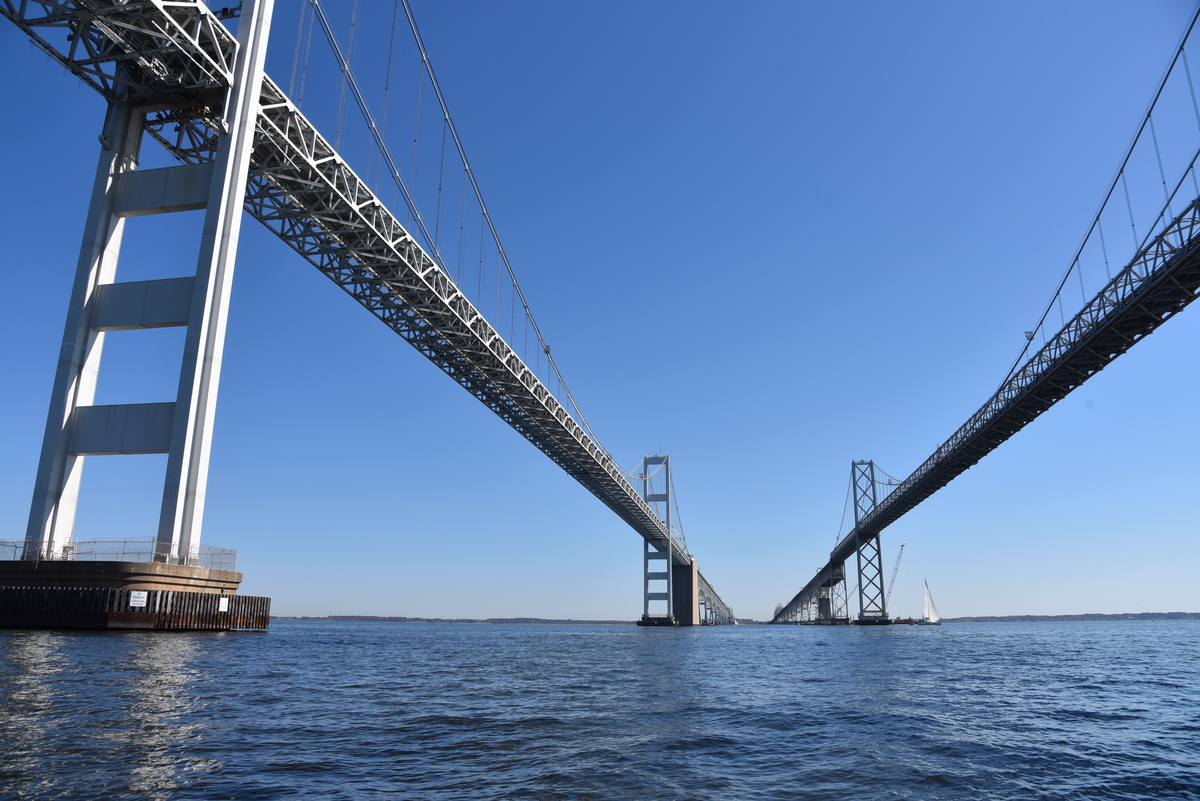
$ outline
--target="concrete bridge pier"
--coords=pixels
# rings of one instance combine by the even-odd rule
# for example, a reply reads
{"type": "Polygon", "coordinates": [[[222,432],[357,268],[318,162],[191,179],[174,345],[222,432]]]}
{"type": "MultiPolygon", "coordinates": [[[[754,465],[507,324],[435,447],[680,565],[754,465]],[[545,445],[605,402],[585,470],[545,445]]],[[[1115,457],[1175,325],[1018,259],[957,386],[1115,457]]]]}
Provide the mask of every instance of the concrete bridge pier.
{"type": "Polygon", "coordinates": [[[699,597],[698,566],[694,559],[690,565],[672,565],[672,589],[673,595],[672,604],[676,625],[685,626],[701,625],[699,597]]]}

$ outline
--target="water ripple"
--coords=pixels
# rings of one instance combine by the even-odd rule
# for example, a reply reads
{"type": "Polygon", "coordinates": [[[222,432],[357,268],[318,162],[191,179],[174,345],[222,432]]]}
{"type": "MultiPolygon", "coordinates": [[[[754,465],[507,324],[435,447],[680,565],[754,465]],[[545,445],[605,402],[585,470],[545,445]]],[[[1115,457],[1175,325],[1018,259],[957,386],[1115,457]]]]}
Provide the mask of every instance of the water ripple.
{"type": "Polygon", "coordinates": [[[743,799],[1012,799],[1200,799],[1200,625],[1179,623],[960,624],[931,629],[827,629],[784,627],[678,630],[575,626],[457,626],[277,621],[269,634],[95,634],[0,631],[0,798],[271,799],[743,799]]]}

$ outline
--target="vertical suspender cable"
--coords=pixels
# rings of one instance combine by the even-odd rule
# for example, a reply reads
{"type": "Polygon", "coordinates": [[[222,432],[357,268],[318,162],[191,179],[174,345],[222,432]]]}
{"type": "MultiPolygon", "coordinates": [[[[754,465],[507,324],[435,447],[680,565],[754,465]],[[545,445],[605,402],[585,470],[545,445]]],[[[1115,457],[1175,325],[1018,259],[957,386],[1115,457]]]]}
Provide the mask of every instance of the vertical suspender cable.
{"type": "MultiPolygon", "coordinates": [[[[424,73],[423,69],[418,72],[418,87],[412,151],[412,157],[410,171],[410,178],[409,185],[411,190],[415,195],[415,177],[417,166],[417,153],[422,104],[424,73]]],[[[411,219],[411,208],[410,210],[410,221],[411,219]]]]}
{"type": "Polygon", "coordinates": [[[440,232],[440,222],[442,203],[444,176],[446,135],[446,122],[444,117],[443,123],[438,180],[436,209],[435,214],[435,226],[434,237],[436,243],[439,240],[440,232]]]}
{"type": "MultiPolygon", "coordinates": [[[[460,140],[434,72],[408,0],[401,1],[423,64],[448,125],[450,134],[459,153],[486,224],[496,243],[499,254],[520,301],[539,342],[544,344],[544,339],[527,303],[489,213],[460,140]]],[[[586,420],[568,388],[563,381],[563,389],[581,424],[596,443],[611,458],[586,420]]],[[[548,364],[562,382],[562,377],[553,361],[548,364]]]]}
{"type": "MultiPolygon", "coordinates": [[[[385,75],[384,97],[380,125],[380,134],[386,139],[386,127],[389,108],[390,84],[394,47],[396,21],[398,16],[398,0],[394,0],[392,20],[390,29],[388,53],[385,75]]],[[[375,175],[373,186],[378,189],[379,174],[382,167],[382,155],[376,166],[375,175]]],[[[368,148],[368,165],[370,164],[370,148],[368,148]]],[[[371,167],[368,166],[368,173],[371,167]]]]}
{"type": "MultiPolygon", "coordinates": [[[[1119,183],[1123,181],[1125,170],[1158,102],[1175,67],[1182,57],[1185,61],[1186,68],[1185,46],[1200,17],[1200,7],[1198,7],[1191,20],[1170,63],[1165,72],[1143,119],[1128,148],[1115,177],[1111,183],[1075,255],[1075,260],[1079,259],[1119,183]]],[[[1054,295],[1042,314],[1038,325],[1040,329],[1051,311],[1070,274],[1069,267],[1055,291],[1054,295]]],[[[1001,383],[1001,386],[1009,380],[1024,360],[1030,345],[1028,341],[1001,383]]],[[[1139,245],[1135,233],[1135,251],[1139,245]]],[[[407,0],[403,1],[408,14],[407,0]]],[[[1198,122],[1200,122],[1200,110],[1198,110],[1198,122]]],[[[1132,210],[1130,205],[1130,215],[1132,224],[1132,210]]]]}
{"type": "Polygon", "coordinates": [[[329,44],[346,78],[347,84],[357,103],[375,142],[387,164],[393,180],[401,192],[412,213],[412,218],[431,249],[433,261],[444,268],[444,262],[434,240],[431,236],[408,187],[403,181],[389,151],[377,127],[361,92],[320,5],[318,0],[309,0],[329,44]]]}
{"type": "Polygon", "coordinates": [[[481,219],[480,238],[479,253],[477,275],[477,284],[476,305],[481,305],[482,289],[482,282],[483,260],[485,233],[485,229],[484,220],[481,219]]]}
{"type": "MultiPolygon", "coordinates": [[[[602,445],[579,408],[552,358],[517,280],[480,191],[447,107],[411,10],[408,0],[400,0],[416,42],[424,69],[440,105],[444,122],[444,136],[447,131],[453,140],[481,211],[483,229],[490,230],[497,249],[499,262],[503,264],[527,318],[527,324],[533,328],[536,338],[546,351],[548,366],[554,373],[569,401],[579,422],[611,463],[617,463],[602,445]]],[[[383,159],[387,164],[394,183],[401,192],[410,211],[412,219],[429,245],[434,261],[445,271],[446,265],[438,246],[437,237],[430,235],[408,185],[403,181],[347,61],[340,48],[318,0],[308,0],[344,75],[344,84],[352,93],[383,159]]],[[[482,293],[482,257],[479,278],[482,293]]],[[[416,136],[414,139],[414,181],[416,136]]]]}
{"type": "Polygon", "coordinates": [[[460,234],[458,248],[458,253],[456,279],[456,283],[461,283],[461,274],[464,244],[465,228],[466,186],[466,175],[464,171],[461,193],[460,228],[460,234]]]}
{"type": "MultiPolygon", "coordinates": [[[[343,69],[343,77],[339,100],[337,122],[335,133],[334,150],[340,150],[343,131],[345,104],[348,78],[351,72],[343,69]]],[[[349,39],[346,60],[352,59],[355,41],[357,15],[359,4],[358,0],[354,0],[352,8],[349,39]]]]}
{"type": "Polygon", "coordinates": [[[1149,126],[1159,169],[1160,175],[1168,217],[1174,217],[1170,209],[1170,203],[1171,199],[1166,180],[1165,173],[1162,162],[1160,150],[1152,115],[1149,121],[1149,126]]]}
{"type": "Polygon", "coordinates": [[[1198,130],[1200,130],[1200,104],[1198,104],[1188,61],[1182,45],[1180,49],[1188,84],[1193,107],[1197,122],[1198,130]]]}
{"type": "Polygon", "coordinates": [[[297,37],[288,91],[289,96],[293,97],[297,96],[295,92],[298,74],[300,67],[300,58],[302,50],[303,36],[306,18],[308,11],[307,5],[301,5],[298,17],[299,17],[297,37]]]}
{"type": "Polygon", "coordinates": [[[314,20],[310,19],[305,40],[303,55],[301,61],[300,80],[295,102],[298,109],[302,108],[305,93],[307,74],[314,26],[314,20]]]}
{"type": "Polygon", "coordinates": [[[1103,233],[1102,224],[1098,224],[1097,228],[1100,239],[1107,278],[1110,282],[1112,278],[1104,234],[1103,233]]]}
{"type": "Polygon", "coordinates": [[[1123,169],[1120,178],[1124,190],[1124,194],[1127,204],[1127,208],[1129,216],[1135,251],[1136,251],[1139,242],[1136,231],[1136,226],[1129,193],[1126,176],[1123,169]]]}

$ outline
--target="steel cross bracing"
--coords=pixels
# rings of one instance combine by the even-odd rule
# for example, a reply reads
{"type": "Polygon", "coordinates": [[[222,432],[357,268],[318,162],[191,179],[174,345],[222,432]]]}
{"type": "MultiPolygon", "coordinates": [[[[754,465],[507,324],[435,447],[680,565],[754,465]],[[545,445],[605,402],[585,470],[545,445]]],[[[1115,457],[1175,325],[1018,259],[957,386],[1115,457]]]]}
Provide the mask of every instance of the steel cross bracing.
{"type": "MultiPolygon", "coordinates": [[[[669,551],[673,564],[690,565],[694,561],[628,481],[614,460],[590,437],[467,298],[271,79],[264,78],[246,205],[249,212],[552,459],[660,551],[669,551]]],[[[183,163],[211,161],[237,41],[200,2],[73,0],[69,2],[20,2],[0,0],[0,12],[24,30],[37,45],[111,101],[132,100],[146,107],[146,130],[183,163]]],[[[708,607],[721,622],[733,622],[733,613],[701,576],[708,607]]]]}
{"type": "MultiPolygon", "coordinates": [[[[1042,348],[1003,383],[996,393],[836,546],[828,564],[839,564],[854,553],[856,542],[866,542],[975,463],[1194,300],[1200,290],[1200,198],[1196,198],[1181,213],[1164,225],[1120,272],[1042,348]]],[[[772,622],[799,620],[805,608],[815,605],[826,575],[827,565],[776,615],[772,622]]]]}
{"type": "Polygon", "coordinates": [[[187,104],[206,93],[222,93],[231,83],[237,46],[236,39],[204,4],[195,2],[72,0],[65,2],[18,0],[0,0],[0,12],[20,27],[37,46],[110,100],[171,99],[187,104]]]}
{"type": "MultiPolygon", "coordinates": [[[[859,622],[887,622],[887,617],[883,586],[883,569],[880,539],[877,535],[864,541],[856,541],[859,606],[859,622]]],[[[878,499],[874,461],[856,461],[851,464],[852,473],[851,478],[856,529],[877,505],[878,499]]]]}
{"type": "Polygon", "coordinates": [[[236,38],[205,5],[194,0],[119,2],[115,0],[70,0],[63,2],[20,0],[0,0],[0,13],[22,29],[36,45],[111,102],[128,101],[147,110],[157,109],[158,125],[182,123],[176,146],[189,151],[188,161],[212,161],[217,145],[216,137],[224,131],[223,111],[232,77],[237,47],[236,38]]]}

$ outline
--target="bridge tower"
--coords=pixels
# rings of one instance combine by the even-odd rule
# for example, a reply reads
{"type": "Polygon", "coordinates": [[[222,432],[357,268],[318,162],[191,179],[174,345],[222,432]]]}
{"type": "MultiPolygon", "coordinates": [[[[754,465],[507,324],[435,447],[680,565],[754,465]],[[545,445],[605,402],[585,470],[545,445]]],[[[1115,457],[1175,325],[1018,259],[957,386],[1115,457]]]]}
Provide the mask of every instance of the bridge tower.
{"type": "MultiPolygon", "coordinates": [[[[709,602],[704,602],[705,616],[701,617],[700,582],[697,565],[694,558],[678,565],[670,550],[663,551],[644,540],[644,610],[639,625],[658,626],[682,626],[701,625],[710,614],[709,602]]],[[[649,504],[664,504],[665,510],[662,519],[672,540],[672,510],[674,505],[669,454],[643,457],[641,469],[642,497],[649,504]],[[653,467],[660,468],[651,474],[653,467]]]]}
{"type": "Polygon", "coordinates": [[[859,613],[857,623],[861,625],[886,624],[890,622],[887,614],[880,538],[877,534],[863,542],[859,537],[859,524],[875,507],[878,501],[874,461],[853,461],[851,483],[852,484],[858,581],[859,613]]]}
{"type": "Polygon", "coordinates": [[[100,141],[102,146],[84,231],[53,388],[25,542],[25,559],[60,559],[72,540],[84,462],[87,455],[166,453],[168,462],[153,561],[187,566],[199,546],[214,418],[233,271],[257,117],[273,0],[244,0],[236,41],[219,48],[209,75],[226,71],[224,87],[212,79],[172,91],[150,85],[125,66],[116,76],[127,88],[110,100],[100,141]],[[176,397],[173,401],[114,405],[93,405],[106,333],[165,327],[187,327],[176,397]],[[203,225],[198,254],[160,253],[164,266],[195,264],[191,276],[118,282],[117,267],[127,217],[204,209],[203,225]],[[148,116],[165,117],[185,123],[198,118],[217,135],[197,149],[196,163],[137,171],[144,135],[168,136],[148,122],[148,116]]]}
{"type": "MultiPolygon", "coordinates": [[[[644,597],[643,622],[670,626],[675,624],[672,572],[672,558],[669,551],[660,551],[645,539],[644,544],[644,597]],[[651,613],[651,603],[655,604],[654,614],[651,613]],[[665,613],[660,605],[665,603],[665,613]]],[[[670,466],[669,456],[656,456],[643,457],[641,470],[642,496],[647,503],[664,503],[666,510],[664,519],[668,533],[671,529],[670,466]],[[661,492],[652,491],[652,479],[657,476],[649,471],[653,467],[660,467],[658,473],[662,473],[661,492]]]]}

